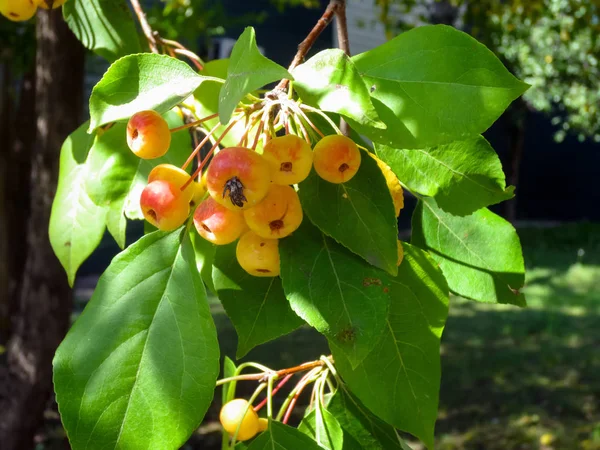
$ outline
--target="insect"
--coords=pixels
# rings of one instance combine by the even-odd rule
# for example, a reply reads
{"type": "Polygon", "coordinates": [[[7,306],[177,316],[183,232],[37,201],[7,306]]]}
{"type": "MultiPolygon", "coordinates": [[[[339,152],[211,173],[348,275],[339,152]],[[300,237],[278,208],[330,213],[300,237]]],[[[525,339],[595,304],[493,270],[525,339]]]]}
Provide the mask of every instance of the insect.
{"type": "Polygon", "coordinates": [[[242,183],[237,176],[235,176],[226,182],[223,191],[223,197],[224,199],[229,191],[229,197],[233,205],[240,207],[244,207],[244,202],[247,202],[247,199],[243,193],[244,187],[242,183]]]}

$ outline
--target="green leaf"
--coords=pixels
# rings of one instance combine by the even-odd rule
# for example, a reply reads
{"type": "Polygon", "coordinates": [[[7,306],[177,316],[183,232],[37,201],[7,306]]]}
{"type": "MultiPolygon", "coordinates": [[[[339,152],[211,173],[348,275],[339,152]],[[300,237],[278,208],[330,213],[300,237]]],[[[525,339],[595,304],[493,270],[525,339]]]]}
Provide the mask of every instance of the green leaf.
{"type": "Polygon", "coordinates": [[[429,251],[443,271],[452,292],[469,299],[485,302],[514,304],[522,307],[526,306],[525,296],[519,290],[524,286],[524,262],[520,243],[517,233],[511,224],[487,209],[481,209],[466,217],[454,216],[441,210],[433,199],[423,199],[418,205],[413,216],[413,228],[412,243],[429,251]]]}
{"type": "Polygon", "coordinates": [[[392,200],[384,177],[375,160],[361,149],[362,156],[360,168],[356,175],[346,183],[338,184],[330,183],[320,178],[313,169],[308,178],[300,184],[299,194],[303,209],[312,222],[322,231],[355,253],[361,256],[371,264],[387,271],[393,275],[397,274],[397,220],[392,200]]]}
{"type": "Polygon", "coordinates": [[[125,199],[111,203],[107,210],[106,225],[109,232],[113,237],[119,247],[123,250],[126,244],[126,234],[127,220],[123,208],[125,199]]]}
{"type": "MultiPolygon", "coordinates": [[[[206,117],[214,114],[218,112],[219,102],[219,96],[223,83],[227,77],[227,72],[229,65],[229,59],[221,59],[207,62],[200,73],[205,76],[222,79],[221,83],[210,81],[204,82],[194,93],[193,109],[195,114],[198,118],[206,117]]],[[[237,146],[245,132],[246,126],[245,121],[239,121],[229,130],[221,142],[224,147],[237,146]]],[[[206,121],[203,126],[209,130],[218,125],[215,135],[220,137],[224,132],[228,125],[222,125],[217,117],[206,121]]],[[[258,128],[254,127],[248,134],[249,142],[253,142],[258,128]]],[[[262,145],[262,140],[257,146],[259,152],[262,145]]]]}
{"type": "Polygon", "coordinates": [[[322,447],[328,450],[342,450],[344,442],[343,430],[335,417],[325,409],[313,409],[302,421],[298,427],[298,430],[308,435],[318,444],[322,447]]]}
{"type": "Polygon", "coordinates": [[[238,346],[236,355],[238,359],[242,357],[256,346],[288,333],[301,326],[303,322],[292,310],[285,297],[279,277],[255,277],[244,271],[238,263],[236,257],[236,243],[223,246],[217,246],[213,266],[213,281],[216,292],[235,328],[238,335],[238,346]]]}
{"type": "Polygon", "coordinates": [[[293,85],[305,102],[317,106],[322,110],[341,114],[344,118],[349,118],[367,127],[385,129],[386,125],[380,120],[372,103],[369,92],[358,71],[350,59],[341,49],[329,49],[319,53],[294,69],[293,74],[295,80],[293,85]]]}
{"type": "Polygon", "coordinates": [[[63,5],[63,16],[70,29],[83,45],[111,62],[123,56],[141,51],[140,42],[136,28],[126,0],[70,0],[63,5]]]}
{"type": "MultiPolygon", "coordinates": [[[[527,89],[528,85],[516,79],[490,50],[467,34],[448,26],[436,25],[415,28],[374,49],[351,58],[371,90],[371,95],[382,102],[405,126],[414,138],[414,142],[400,143],[400,148],[422,148],[475,137],[483,132],[499,117],[509,104],[527,89]]],[[[380,112],[380,117],[389,127],[393,127],[380,112]]]]}
{"type": "Polygon", "coordinates": [[[406,150],[398,150],[382,145],[375,145],[377,155],[386,162],[402,182],[412,191],[430,197],[435,197],[439,206],[446,211],[456,215],[468,215],[481,208],[504,201],[514,196],[514,187],[506,188],[505,178],[501,163],[497,155],[485,138],[479,137],[463,141],[457,141],[444,145],[422,149],[406,150]]]}
{"type": "Polygon", "coordinates": [[[216,251],[216,246],[199,235],[193,227],[190,228],[190,236],[195,252],[198,269],[202,279],[209,290],[214,294],[216,294],[216,290],[212,278],[212,267],[216,251]]]}
{"type": "MultiPolygon", "coordinates": [[[[190,137],[188,133],[173,133],[170,148],[166,155],[160,158],[149,160],[142,159],[136,156],[129,148],[126,141],[126,124],[117,123],[97,138],[91,150],[88,163],[89,175],[86,181],[86,190],[95,203],[102,206],[111,206],[122,203],[122,210],[128,218],[135,219],[144,218],[139,205],[140,195],[147,183],[147,178],[152,168],[159,164],[168,163],[181,166],[191,151],[190,137]]],[[[181,118],[174,112],[169,111],[164,116],[171,128],[182,124],[181,118]]]]}
{"type": "Polygon", "coordinates": [[[228,123],[235,108],[245,95],[274,81],[284,78],[293,79],[287,70],[269,59],[262,55],[257,47],[254,28],[248,26],[233,47],[228,68],[227,79],[220,92],[219,99],[219,117],[222,124],[228,123]]]}
{"type": "Polygon", "coordinates": [[[49,238],[54,252],[67,273],[69,284],[73,285],[77,270],[99,244],[104,233],[106,209],[95,205],[89,197],[85,189],[85,181],[89,171],[86,161],[94,137],[86,134],[87,122],[81,126],[66,139],[61,149],[59,178],[57,188],[52,207],[49,226],[49,238]]]}
{"type": "Polygon", "coordinates": [[[344,431],[344,449],[346,449],[346,442],[358,443],[353,448],[373,450],[411,450],[394,428],[371,413],[360,401],[347,391],[344,385],[337,392],[327,406],[328,410],[336,419],[344,431]],[[352,438],[348,440],[348,435],[352,438]]]}
{"type": "Polygon", "coordinates": [[[219,368],[219,352],[216,331],[209,309],[204,288],[197,271],[191,244],[181,229],[170,234],[158,232],[145,236],[116,257],[100,279],[92,298],[61,344],[54,359],[54,384],[61,417],[73,449],[139,448],[160,450],[180,448],[200,423],[212,399],[219,368]]]}
{"type": "Polygon", "coordinates": [[[376,347],[359,366],[353,369],[349,361],[335,343],[330,342],[333,357],[340,374],[351,390],[373,413],[393,426],[419,437],[429,448],[433,448],[434,428],[437,412],[440,381],[440,339],[448,312],[448,288],[443,275],[436,263],[423,250],[404,244],[405,255],[397,277],[391,281],[390,292],[391,301],[387,321],[383,326],[384,332],[376,347]]]}
{"type": "Polygon", "coordinates": [[[91,119],[89,130],[93,130],[107,123],[127,119],[137,112],[144,110],[154,110],[160,113],[165,113],[192,94],[201,83],[209,78],[199,75],[184,62],[168,56],[148,53],[143,53],[126,56],[114,62],[93,89],[90,97],[89,106],[91,119]]]}
{"type": "Polygon", "coordinates": [[[306,435],[294,428],[276,421],[270,421],[268,429],[257,437],[248,447],[248,450],[263,450],[267,449],[276,450],[289,450],[293,449],[312,450],[323,450],[316,442],[306,435]]]}
{"type": "Polygon", "coordinates": [[[360,363],[376,345],[384,329],[389,302],[386,273],[377,269],[325,236],[315,226],[305,219],[299,229],[290,236],[280,240],[281,276],[285,293],[294,311],[308,323],[322,333],[341,350],[354,366],[360,363]]]}

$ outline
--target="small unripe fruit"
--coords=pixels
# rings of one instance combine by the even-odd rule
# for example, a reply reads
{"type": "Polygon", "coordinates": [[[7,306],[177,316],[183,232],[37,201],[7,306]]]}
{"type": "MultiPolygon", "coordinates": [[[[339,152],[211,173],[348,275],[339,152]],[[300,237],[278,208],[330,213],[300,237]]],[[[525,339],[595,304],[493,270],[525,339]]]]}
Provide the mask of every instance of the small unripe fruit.
{"type": "Polygon", "coordinates": [[[214,157],[209,166],[206,175],[208,192],[217,202],[230,209],[238,210],[252,207],[261,201],[265,196],[271,183],[271,175],[269,166],[262,156],[250,149],[239,147],[230,147],[222,150],[214,157]]]}
{"type": "Polygon", "coordinates": [[[403,248],[402,243],[399,239],[397,242],[397,244],[398,250],[397,248],[398,253],[397,266],[399,266],[402,262],[404,258],[404,252],[403,248]]]}
{"type": "Polygon", "coordinates": [[[303,213],[300,201],[297,192],[290,186],[285,186],[272,184],[265,198],[257,205],[243,211],[244,217],[250,229],[262,237],[274,239],[282,238],[289,235],[299,227],[303,219],[303,213]]]}
{"type": "Polygon", "coordinates": [[[329,135],[321,139],[315,146],[313,150],[314,156],[313,164],[318,175],[326,181],[337,184],[349,181],[357,172],[360,166],[361,160],[361,154],[356,144],[348,137],[341,135],[329,135]]]}
{"type": "Polygon", "coordinates": [[[129,148],[139,157],[143,159],[152,159],[160,157],[166,154],[169,148],[171,140],[171,134],[168,123],[159,114],[152,110],[137,112],[130,118],[127,127],[127,140],[129,148]]]}
{"type": "Polygon", "coordinates": [[[244,441],[253,438],[259,431],[259,419],[257,414],[247,400],[243,399],[234,399],[225,404],[220,411],[220,422],[227,433],[233,436],[237,434],[236,441],[244,441]]]}
{"type": "Polygon", "coordinates": [[[202,200],[204,197],[207,191],[206,190],[205,184],[201,182],[194,182],[192,183],[193,187],[193,194],[192,198],[190,202],[190,206],[193,207],[199,205],[202,200]]]}
{"type": "Polygon", "coordinates": [[[280,185],[289,185],[296,184],[304,180],[309,174],[312,166],[313,156],[310,145],[298,136],[289,134],[282,136],[276,137],[269,141],[264,147],[263,156],[271,166],[272,178],[273,182],[280,185]]]}
{"type": "Polygon", "coordinates": [[[394,204],[395,212],[396,217],[398,217],[402,208],[404,207],[404,199],[403,190],[399,180],[391,168],[375,155],[371,153],[370,154],[376,161],[385,178],[386,182],[388,188],[394,204]]]}
{"type": "Polygon", "coordinates": [[[252,231],[248,231],[243,234],[238,242],[236,249],[236,256],[240,265],[245,271],[254,276],[261,277],[274,277],[279,275],[280,271],[280,261],[278,249],[278,239],[267,239],[261,237],[252,231]]]}
{"type": "Polygon", "coordinates": [[[160,230],[165,231],[170,231],[175,229],[182,225],[189,215],[189,201],[182,195],[180,190],[167,181],[161,180],[157,180],[148,184],[142,192],[140,199],[140,205],[145,218],[149,222],[160,230]]]}
{"type": "MultiPolygon", "coordinates": [[[[162,180],[170,183],[181,190],[181,188],[189,181],[190,175],[184,170],[172,164],[160,164],[152,169],[148,177],[148,181],[149,183],[156,180],[162,180]]],[[[188,202],[192,200],[195,192],[195,187],[193,182],[190,182],[182,192],[182,195],[186,198],[188,202]]]]}
{"type": "Polygon", "coordinates": [[[37,10],[37,5],[31,0],[0,0],[0,13],[11,21],[25,21],[31,19],[35,14],[37,10]]]}
{"type": "Polygon", "coordinates": [[[243,215],[241,211],[233,211],[217,203],[212,197],[208,197],[199,205],[194,214],[193,220],[198,233],[205,239],[215,244],[220,245],[228,244],[238,239],[247,228],[243,215]]]}
{"type": "Polygon", "coordinates": [[[45,9],[54,9],[58,8],[64,4],[67,0],[33,0],[37,5],[37,6],[42,8],[45,9]]]}

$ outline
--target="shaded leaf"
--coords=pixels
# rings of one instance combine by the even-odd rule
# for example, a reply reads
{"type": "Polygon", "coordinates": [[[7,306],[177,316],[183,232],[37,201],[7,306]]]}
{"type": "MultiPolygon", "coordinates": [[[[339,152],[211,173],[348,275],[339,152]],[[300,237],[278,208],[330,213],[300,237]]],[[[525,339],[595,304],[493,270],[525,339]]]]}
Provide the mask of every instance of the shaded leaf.
{"type": "Polygon", "coordinates": [[[191,95],[202,82],[210,78],[199,75],[184,62],[169,56],[149,53],[140,53],[126,56],[114,62],[93,89],[89,100],[90,118],[89,131],[107,123],[127,119],[137,112],[144,110],[154,110],[161,114],[166,112],[191,95]]]}
{"type": "Polygon", "coordinates": [[[346,390],[346,387],[342,386],[337,392],[327,406],[328,410],[337,420],[344,432],[344,449],[347,449],[347,443],[352,443],[351,449],[382,450],[410,450],[410,448],[398,434],[394,428],[374,415],[355,397],[346,390]]]}
{"type": "Polygon", "coordinates": [[[116,257],[102,276],[90,301],[58,349],[54,361],[54,384],[62,420],[74,449],[139,448],[161,450],[180,447],[200,423],[212,399],[219,368],[219,352],[216,331],[209,309],[204,288],[197,271],[192,248],[188,238],[181,241],[182,229],[168,234],[159,232],[145,236],[116,257]]]}
{"type": "Polygon", "coordinates": [[[514,196],[514,187],[506,188],[505,177],[499,157],[484,137],[480,136],[476,138],[423,149],[399,150],[382,145],[375,145],[377,155],[386,162],[402,182],[412,191],[426,196],[435,197],[439,206],[446,211],[456,215],[468,215],[481,208],[507,200],[514,196]]]}
{"type": "Polygon", "coordinates": [[[214,294],[216,294],[216,290],[213,283],[212,276],[212,267],[216,251],[216,246],[199,235],[193,227],[190,230],[190,236],[195,252],[198,269],[202,279],[209,290],[214,294]]]}
{"type": "MultiPolygon", "coordinates": [[[[396,142],[393,146],[400,148],[421,148],[474,137],[482,133],[499,117],[509,104],[527,89],[528,85],[516,79],[490,50],[467,34],[445,25],[434,25],[415,28],[370,51],[355,56],[351,58],[371,90],[371,95],[388,108],[404,125],[414,138],[414,142],[396,142]]],[[[389,127],[394,127],[378,109],[380,117],[389,127]]]]}
{"type": "Polygon", "coordinates": [[[429,448],[433,448],[434,428],[437,412],[440,383],[440,339],[448,312],[448,288],[443,275],[435,262],[422,250],[404,243],[404,259],[399,268],[398,276],[390,282],[390,308],[382,337],[371,353],[354,369],[335,343],[330,342],[333,357],[340,374],[350,389],[373,413],[393,426],[419,437],[429,448]]]}
{"type": "Polygon", "coordinates": [[[88,49],[93,51],[111,62],[123,56],[141,51],[140,40],[130,11],[126,0],[70,0],[63,5],[63,16],[70,29],[82,44],[88,49]]]}
{"type": "Polygon", "coordinates": [[[222,124],[228,123],[235,108],[245,95],[270,83],[283,78],[294,79],[287,70],[261,54],[256,44],[255,32],[252,27],[247,27],[237,41],[232,50],[227,73],[227,78],[220,92],[219,99],[219,117],[222,124]]]}
{"type": "Polygon", "coordinates": [[[218,296],[234,326],[238,335],[238,346],[236,356],[240,358],[257,345],[261,344],[288,333],[301,326],[303,322],[292,310],[285,297],[280,277],[254,277],[243,270],[236,259],[236,243],[216,247],[212,276],[215,289],[218,296]]]}
{"type": "Polygon", "coordinates": [[[360,363],[376,345],[384,329],[389,301],[386,273],[377,269],[321,233],[318,229],[305,219],[299,229],[290,236],[280,241],[281,275],[286,296],[295,312],[335,344],[354,366],[360,363]]]}
{"type": "Polygon", "coordinates": [[[53,250],[66,272],[71,286],[73,285],[77,270],[99,244],[104,233],[106,209],[93,203],[85,189],[85,181],[89,171],[86,161],[94,138],[86,133],[87,122],[69,136],[62,145],[60,156],[60,166],[57,190],[53,201],[49,226],[49,237],[53,250]]]}
{"type": "Polygon", "coordinates": [[[340,114],[346,118],[350,118],[366,127],[385,129],[385,124],[380,120],[372,103],[369,92],[358,71],[350,59],[341,49],[328,49],[319,53],[294,69],[293,74],[295,80],[294,87],[298,92],[303,100],[318,107],[323,110],[340,114]]]}
{"type": "Polygon", "coordinates": [[[322,447],[328,450],[342,450],[344,447],[344,440],[343,431],[335,417],[325,409],[313,409],[302,421],[298,427],[298,430],[308,435],[318,444],[322,447]]]}
{"type": "Polygon", "coordinates": [[[252,441],[247,450],[263,450],[267,449],[276,450],[289,450],[293,449],[312,450],[323,450],[316,442],[306,435],[294,428],[276,421],[270,421],[268,429],[252,441]]]}
{"type": "Polygon", "coordinates": [[[385,270],[394,275],[397,273],[397,254],[396,245],[398,230],[393,203],[384,177],[375,160],[361,150],[362,155],[360,168],[354,177],[346,183],[336,184],[324,181],[313,169],[308,178],[300,184],[299,194],[303,209],[312,222],[322,231],[373,265],[385,270]]]}
{"type": "Polygon", "coordinates": [[[413,228],[412,243],[429,251],[443,271],[451,290],[458,295],[471,299],[484,302],[505,303],[521,306],[526,306],[525,296],[519,291],[524,285],[524,264],[520,242],[517,233],[511,224],[487,209],[481,209],[468,216],[462,217],[454,216],[441,210],[433,199],[423,199],[419,203],[413,217],[413,228]]]}

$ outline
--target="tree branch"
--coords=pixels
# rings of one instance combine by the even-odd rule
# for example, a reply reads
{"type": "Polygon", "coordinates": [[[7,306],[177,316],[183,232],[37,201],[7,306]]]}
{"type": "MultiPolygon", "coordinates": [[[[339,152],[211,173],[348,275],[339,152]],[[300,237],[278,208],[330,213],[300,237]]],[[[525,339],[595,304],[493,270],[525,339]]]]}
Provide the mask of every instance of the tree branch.
{"type": "MultiPolygon", "coordinates": [[[[347,55],[350,56],[350,49],[349,44],[347,23],[346,14],[346,0],[333,0],[331,1],[337,3],[337,7],[335,8],[336,24],[338,43],[339,48],[347,55]]],[[[340,131],[346,136],[348,136],[350,132],[347,122],[342,118],[340,118],[340,131]]]]}
{"type": "Polygon", "coordinates": [[[155,37],[153,31],[148,22],[141,6],[139,0],[130,0],[132,6],[140,24],[148,42],[150,49],[154,53],[159,53],[155,37]]]}

